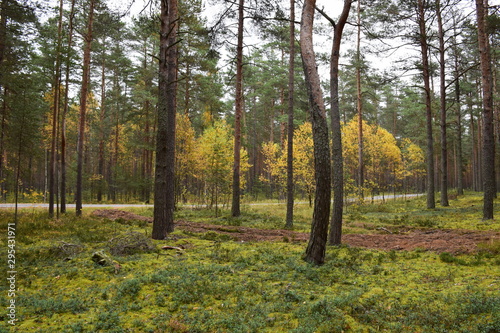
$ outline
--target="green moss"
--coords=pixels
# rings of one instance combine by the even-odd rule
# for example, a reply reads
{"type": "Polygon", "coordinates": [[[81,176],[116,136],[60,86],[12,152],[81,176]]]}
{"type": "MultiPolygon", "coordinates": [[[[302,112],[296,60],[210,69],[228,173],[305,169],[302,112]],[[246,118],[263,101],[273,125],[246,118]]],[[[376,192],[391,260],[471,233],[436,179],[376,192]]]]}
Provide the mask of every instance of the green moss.
{"type": "MultiPolygon", "coordinates": [[[[19,322],[12,332],[335,332],[402,332],[409,331],[432,332],[495,332],[500,330],[500,278],[499,254],[494,243],[483,245],[480,254],[464,255],[439,254],[420,250],[407,252],[397,251],[388,252],[348,247],[328,247],[326,263],[319,267],[312,266],[301,259],[306,244],[289,242],[235,242],[216,233],[194,234],[177,231],[167,240],[151,242],[156,249],[164,245],[185,247],[183,251],[144,252],[124,253],[118,259],[121,268],[98,266],[91,259],[93,252],[109,249],[110,240],[119,236],[151,232],[138,224],[120,223],[83,218],[63,217],[60,221],[34,220],[43,215],[36,212],[23,215],[21,221],[35,230],[18,239],[19,322]],[[78,251],[68,254],[60,249],[62,242],[79,246],[78,251]]],[[[355,207],[364,224],[370,222],[374,226],[404,226],[436,228],[426,221],[436,221],[436,226],[464,225],[470,229],[477,227],[477,211],[470,208],[471,200],[461,198],[451,203],[456,207],[439,209],[429,212],[418,207],[419,203],[402,201],[355,207]],[[449,219],[448,212],[456,213],[456,222],[449,219]]],[[[241,218],[241,225],[274,227],[281,225],[279,205],[252,212],[241,218]]],[[[232,228],[228,219],[215,219],[206,212],[185,210],[180,213],[205,222],[212,220],[232,228]]],[[[309,222],[299,218],[298,227],[306,230],[309,222]]],[[[367,232],[365,228],[357,226],[359,232],[367,232]]],[[[0,332],[8,330],[2,322],[0,332]]],[[[310,208],[299,208],[301,214],[310,208]]],[[[5,228],[6,224],[0,221],[0,227],[5,228]]]]}

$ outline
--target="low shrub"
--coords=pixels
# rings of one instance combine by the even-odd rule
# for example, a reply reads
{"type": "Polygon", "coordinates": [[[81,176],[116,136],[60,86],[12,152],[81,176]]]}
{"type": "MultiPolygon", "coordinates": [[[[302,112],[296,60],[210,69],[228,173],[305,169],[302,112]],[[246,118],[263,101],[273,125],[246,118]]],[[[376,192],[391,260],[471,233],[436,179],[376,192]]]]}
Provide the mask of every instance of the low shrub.
{"type": "Polygon", "coordinates": [[[128,233],[121,234],[111,239],[107,243],[107,247],[109,251],[112,255],[123,256],[141,253],[149,253],[154,252],[156,248],[152,241],[149,237],[142,233],[136,232],[126,232],[128,233]]]}

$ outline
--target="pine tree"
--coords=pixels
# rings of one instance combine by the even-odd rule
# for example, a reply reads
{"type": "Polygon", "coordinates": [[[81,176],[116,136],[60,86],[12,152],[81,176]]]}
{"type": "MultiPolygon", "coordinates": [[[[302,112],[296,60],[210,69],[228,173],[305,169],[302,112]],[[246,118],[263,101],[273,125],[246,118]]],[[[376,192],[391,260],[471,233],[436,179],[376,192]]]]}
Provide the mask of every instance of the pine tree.
{"type": "Polygon", "coordinates": [[[234,156],[233,173],[231,214],[233,217],[237,217],[241,215],[240,206],[240,166],[241,134],[241,119],[243,111],[243,45],[244,11],[244,0],[239,0],[238,11],[238,29],[237,38],[236,73],[235,104],[234,144],[234,156]]]}
{"type": "Polygon", "coordinates": [[[96,0],[90,0],[87,22],[87,30],[84,39],[84,43],[83,72],[81,89],[80,94],[80,101],[79,120],[78,133],[77,156],[77,174],[75,198],[76,204],[76,216],[82,216],[83,175],[83,167],[85,128],[86,115],[87,107],[88,89],[90,81],[90,75],[91,47],[93,39],[94,8],[96,4],[96,0]]]}
{"type": "Polygon", "coordinates": [[[323,12],[322,13],[330,22],[334,28],[333,37],[332,49],[330,57],[330,88],[331,110],[330,117],[332,133],[332,148],[331,155],[333,168],[332,173],[332,182],[334,193],[334,201],[330,223],[329,244],[334,245],[341,244],[342,226],[344,186],[344,163],[342,149],[341,126],[340,118],[339,95],[339,69],[340,49],[343,31],[348,18],[352,2],[351,0],[345,0],[342,12],[337,22],[336,22],[323,12]]]}
{"type": "Polygon", "coordinates": [[[483,188],[484,192],[483,205],[483,220],[493,219],[494,213],[493,201],[496,195],[495,168],[495,149],[493,119],[493,106],[492,77],[490,47],[487,29],[488,9],[488,0],[476,0],[476,7],[478,35],[481,68],[482,80],[483,106],[482,115],[482,138],[483,188]]]}
{"type": "Polygon", "coordinates": [[[300,35],[301,49],[305,78],[309,99],[313,133],[316,189],[312,224],[310,237],[305,255],[305,260],[312,263],[319,265],[324,263],[326,244],[328,233],[328,223],[330,211],[331,187],[331,166],[328,129],[326,118],[326,114],[316,62],[312,40],[315,5],[315,0],[306,0],[302,11],[301,30],[300,35]]]}
{"type": "Polygon", "coordinates": [[[173,232],[174,228],[175,188],[175,128],[177,81],[177,69],[178,53],[177,42],[178,21],[179,17],[177,0],[162,0],[161,4],[160,21],[161,21],[160,40],[159,73],[158,124],[156,146],[156,162],[154,216],[152,239],[164,239],[168,233],[173,232]]]}

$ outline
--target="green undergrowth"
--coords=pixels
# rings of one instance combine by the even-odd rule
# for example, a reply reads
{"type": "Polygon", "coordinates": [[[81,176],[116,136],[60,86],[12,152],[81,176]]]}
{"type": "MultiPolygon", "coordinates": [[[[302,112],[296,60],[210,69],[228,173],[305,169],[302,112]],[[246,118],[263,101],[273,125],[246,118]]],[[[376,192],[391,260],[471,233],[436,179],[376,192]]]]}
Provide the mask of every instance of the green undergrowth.
{"type": "MultiPolygon", "coordinates": [[[[215,224],[234,226],[242,226],[266,229],[280,229],[284,228],[285,212],[282,207],[284,205],[278,205],[271,203],[267,205],[265,204],[254,206],[249,206],[243,207],[241,216],[232,218],[230,210],[224,209],[220,209],[216,218],[214,210],[204,209],[196,209],[182,208],[177,210],[175,214],[176,219],[215,224]]],[[[295,230],[305,230],[310,227],[310,218],[305,219],[300,216],[300,211],[305,211],[305,215],[310,213],[309,207],[304,208],[305,205],[296,206],[295,215],[296,221],[295,226],[295,230]]]]}
{"type": "MultiPolygon", "coordinates": [[[[139,221],[126,223],[87,216],[76,218],[68,215],[56,221],[49,220],[41,210],[22,213],[18,224],[17,243],[17,313],[19,321],[13,328],[8,325],[5,310],[1,314],[0,332],[284,332],[500,332],[500,256],[497,244],[484,245],[483,251],[470,255],[439,254],[425,251],[380,251],[346,247],[328,247],[325,265],[316,268],[302,260],[305,244],[278,242],[233,242],[230,237],[221,237],[214,232],[199,234],[176,231],[163,241],[149,240],[151,226],[139,221]],[[107,262],[92,260],[96,253],[102,254],[107,262]],[[167,244],[171,249],[160,249],[167,244]]],[[[219,218],[214,222],[231,225],[237,223],[247,226],[278,225],[279,218],[267,211],[260,212],[256,210],[239,219],[219,218]]],[[[8,212],[0,212],[0,228],[4,235],[12,214],[8,212]]],[[[7,306],[7,287],[2,283],[0,303],[4,310],[7,306]]],[[[357,214],[366,219],[365,208],[355,208],[357,214]]],[[[210,217],[198,216],[199,221],[210,222],[210,217]]],[[[387,207],[383,210],[395,210],[400,215],[399,208],[387,207]]],[[[185,215],[183,219],[196,218],[185,215]]]]}
{"type": "MultiPolygon", "coordinates": [[[[426,209],[426,197],[422,196],[414,199],[407,199],[400,198],[394,199],[389,196],[386,201],[377,201],[371,204],[366,203],[362,205],[351,205],[346,208],[346,228],[352,227],[353,222],[358,222],[370,224],[377,227],[404,228],[429,228],[479,230],[493,230],[500,231],[500,223],[496,220],[482,220],[482,214],[483,200],[482,195],[475,193],[470,193],[464,196],[455,197],[449,200],[450,205],[446,207],[441,206],[438,200],[435,209],[426,209]]],[[[495,199],[495,211],[500,212],[500,201],[495,199]]]]}
{"type": "MultiPolygon", "coordinates": [[[[385,233],[387,229],[396,232],[406,232],[412,229],[460,229],[482,231],[500,231],[500,223],[496,220],[482,220],[482,195],[475,193],[470,193],[466,195],[452,198],[448,207],[442,207],[437,201],[435,209],[426,209],[426,199],[424,195],[417,198],[396,198],[388,195],[385,200],[378,200],[371,203],[368,197],[363,204],[355,203],[348,203],[344,209],[344,233],[385,233]]],[[[281,229],[285,228],[286,203],[265,202],[243,205],[241,216],[236,218],[231,216],[230,209],[219,209],[216,217],[214,209],[180,207],[175,213],[175,219],[205,223],[232,226],[241,226],[265,229],[281,229]]],[[[294,221],[293,230],[300,232],[310,232],[312,209],[307,203],[297,203],[294,207],[294,221]]],[[[152,217],[153,208],[130,208],[129,210],[141,215],[152,217]]],[[[500,211],[500,199],[495,201],[495,211],[500,211]]]]}

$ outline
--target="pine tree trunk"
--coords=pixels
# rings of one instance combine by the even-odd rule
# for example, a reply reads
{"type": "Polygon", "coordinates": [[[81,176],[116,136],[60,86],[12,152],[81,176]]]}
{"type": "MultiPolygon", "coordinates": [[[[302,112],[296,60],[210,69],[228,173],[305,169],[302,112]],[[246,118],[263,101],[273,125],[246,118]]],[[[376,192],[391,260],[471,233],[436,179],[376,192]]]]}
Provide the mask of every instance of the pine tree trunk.
{"type": "Polygon", "coordinates": [[[85,128],[87,101],[88,88],[90,79],[90,71],[91,49],[93,24],[95,0],[90,0],[90,6],[87,27],[87,32],[84,39],[85,41],[84,49],[82,85],[80,97],[80,112],[78,130],[77,157],[77,168],[76,191],[75,195],[76,205],[76,215],[81,217],[82,211],[82,198],[83,176],[83,165],[85,128]]]}
{"type": "Polygon", "coordinates": [[[427,154],[426,158],[427,166],[427,208],[431,209],[435,208],[435,190],[434,153],[434,144],[432,128],[432,119],[431,96],[430,77],[428,55],[429,50],[428,49],[425,19],[425,0],[418,0],[418,20],[420,36],[419,40],[421,49],[422,65],[422,71],[424,83],[426,114],[427,136],[427,154]]]}
{"type": "Polygon", "coordinates": [[[493,209],[494,211],[493,201],[496,195],[495,168],[495,145],[494,138],[493,113],[492,75],[490,49],[487,28],[488,4],[488,0],[476,0],[476,6],[478,33],[478,37],[480,57],[482,80],[483,105],[482,116],[482,175],[484,196],[483,201],[483,220],[493,219],[493,209]]]}
{"type": "Polygon", "coordinates": [[[60,209],[61,213],[66,213],[66,116],[68,111],[69,105],[69,86],[71,61],[71,57],[70,52],[72,48],[73,30],[74,9],[75,5],[75,0],[72,0],[71,4],[70,15],[68,30],[68,37],[67,54],[65,74],[65,86],[64,93],[65,91],[63,110],[61,118],[61,182],[60,186],[61,204],[60,209]]]}
{"type": "Polygon", "coordinates": [[[463,155],[462,132],[462,118],[461,114],[460,91],[460,84],[458,78],[455,84],[455,101],[456,105],[457,133],[457,167],[457,195],[464,195],[464,181],[463,170],[464,169],[463,162],[463,155]]]}
{"type": "Polygon", "coordinates": [[[345,0],[343,10],[336,25],[334,25],[334,35],[330,63],[330,80],[331,112],[330,116],[332,132],[332,159],[333,167],[332,174],[334,198],[333,203],[333,208],[330,223],[329,245],[341,245],[343,209],[344,199],[344,172],[341,133],[339,98],[339,68],[340,48],[343,30],[349,14],[350,9],[352,4],[352,0],[345,0]]]}
{"type": "MultiPolygon", "coordinates": [[[[4,64],[5,51],[6,47],[7,29],[7,1],[2,0],[0,3],[0,64],[4,64]]],[[[3,71],[0,71],[0,88],[4,88],[5,89],[3,77],[3,71]]]]}
{"type": "Polygon", "coordinates": [[[99,124],[100,128],[99,133],[99,146],[98,169],[98,173],[100,177],[98,181],[97,197],[97,201],[100,202],[102,201],[103,192],[104,184],[104,168],[105,164],[104,147],[105,144],[104,139],[104,131],[105,109],[105,98],[106,92],[105,83],[105,54],[103,51],[102,58],[103,56],[101,67],[101,106],[99,118],[99,124]]]}
{"type": "Polygon", "coordinates": [[[178,14],[178,0],[167,0],[161,2],[161,16],[159,78],[158,123],[156,157],[155,195],[152,239],[164,239],[166,235],[174,230],[175,182],[175,125],[177,81],[177,63],[178,55],[177,46],[178,14]]]}
{"type": "MultiPolygon", "coordinates": [[[[1,109],[0,132],[0,180],[3,180],[4,174],[4,158],[5,156],[4,145],[7,123],[7,98],[8,92],[7,87],[3,86],[3,100],[1,109]]],[[[0,187],[0,198],[5,200],[6,198],[5,183],[6,182],[2,181],[0,187]]]]}
{"type": "Polygon", "coordinates": [[[436,11],[438,27],[439,51],[440,79],[440,111],[441,121],[440,125],[441,131],[441,168],[442,172],[441,183],[441,198],[440,202],[441,206],[449,206],[448,195],[448,160],[447,140],[446,95],[445,48],[445,39],[442,20],[442,14],[440,0],[436,0],[436,11]]]}
{"type": "Polygon", "coordinates": [[[361,20],[360,16],[361,10],[361,1],[358,1],[357,8],[357,21],[358,27],[357,27],[356,60],[356,76],[357,98],[358,124],[358,179],[357,184],[359,188],[359,198],[362,200],[364,197],[364,193],[363,189],[364,185],[364,169],[363,146],[363,109],[362,98],[361,75],[361,61],[360,52],[361,30],[361,20]]]}
{"type": "Polygon", "coordinates": [[[457,35],[455,17],[454,19],[454,38],[453,36],[454,51],[453,49],[454,56],[455,88],[455,98],[456,116],[457,126],[456,159],[457,169],[456,173],[457,183],[457,195],[463,195],[464,193],[463,158],[462,131],[461,99],[460,83],[459,56],[458,47],[456,37],[457,35]]]}
{"type": "MultiPolygon", "coordinates": [[[[4,84],[3,75],[3,71],[0,71],[0,93],[3,93],[3,99],[1,111],[0,136],[0,180],[3,180],[4,172],[4,141],[7,119],[7,105],[6,101],[7,95],[7,88],[4,84]]],[[[6,18],[7,5],[6,1],[1,1],[0,4],[0,64],[3,64],[4,62],[6,44],[7,26],[7,16],[6,18]]],[[[0,197],[5,197],[6,192],[4,191],[5,183],[6,182],[2,181],[0,187],[0,197]]]]}
{"type": "Polygon", "coordinates": [[[294,81],[295,47],[295,0],[290,0],[290,26],[289,65],[288,88],[288,115],[287,134],[288,138],[287,145],[287,202],[286,221],[285,228],[291,229],[293,226],[294,187],[293,172],[293,159],[294,115],[294,81]]]}
{"type": "Polygon", "coordinates": [[[57,142],[59,121],[60,101],[60,80],[61,58],[62,30],[63,6],[63,1],[60,0],[59,7],[58,32],[57,38],[56,55],[55,69],[53,85],[53,89],[54,93],[53,98],[53,103],[51,141],[51,147],[49,167],[49,207],[48,212],[50,217],[54,217],[54,208],[57,189],[56,182],[57,175],[56,171],[57,159],[57,142]]]}
{"type": "Polygon", "coordinates": [[[237,44],[236,75],[235,109],[234,140],[234,156],[233,173],[232,196],[232,204],[231,213],[234,218],[241,215],[240,207],[240,161],[241,139],[241,119],[243,111],[242,81],[243,79],[243,46],[244,0],[239,0],[238,15],[238,29],[237,44]]]}
{"type": "Polygon", "coordinates": [[[309,97],[309,103],[312,123],[314,150],[315,176],[316,185],[312,224],[309,242],[305,254],[305,260],[312,263],[319,265],[324,263],[327,241],[331,199],[331,166],[328,128],[326,118],[326,113],[324,104],[319,76],[317,70],[312,38],[315,6],[316,0],[305,0],[302,15],[300,38],[302,59],[305,77],[305,81],[309,97]]]}

